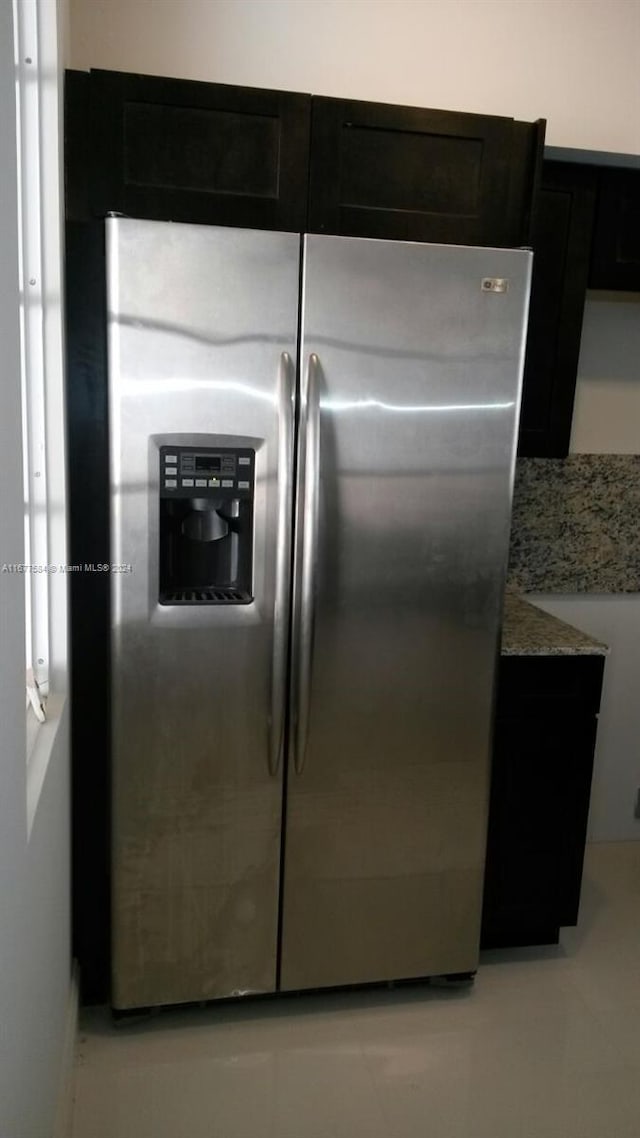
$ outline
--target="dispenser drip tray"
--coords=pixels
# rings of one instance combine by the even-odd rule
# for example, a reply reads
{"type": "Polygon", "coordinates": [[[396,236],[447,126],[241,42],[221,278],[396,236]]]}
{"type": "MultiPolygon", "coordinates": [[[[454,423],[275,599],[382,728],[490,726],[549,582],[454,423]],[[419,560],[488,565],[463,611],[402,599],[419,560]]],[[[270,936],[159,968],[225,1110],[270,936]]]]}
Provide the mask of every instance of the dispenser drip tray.
{"type": "Polygon", "coordinates": [[[249,592],[244,591],[233,588],[207,588],[197,587],[172,590],[161,593],[159,599],[160,603],[166,605],[241,604],[250,604],[254,599],[249,592]]]}

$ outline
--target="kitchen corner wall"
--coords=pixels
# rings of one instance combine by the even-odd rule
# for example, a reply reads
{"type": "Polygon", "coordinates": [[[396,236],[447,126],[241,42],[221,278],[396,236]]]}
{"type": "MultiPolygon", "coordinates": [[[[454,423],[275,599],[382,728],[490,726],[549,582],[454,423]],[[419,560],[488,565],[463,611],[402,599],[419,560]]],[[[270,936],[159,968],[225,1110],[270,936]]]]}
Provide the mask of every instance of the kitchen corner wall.
{"type": "Polygon", "coordinates": [[[71,0],[71,66],[82,69],[98,67],[325,95],[511,116],[524,119],[548,118],[547,143],[554,146],[640,153],[640,111],[637,82],[637,47],[640,34],[640,3],[634,0],[476,0],[301,0],[71,0]]]}

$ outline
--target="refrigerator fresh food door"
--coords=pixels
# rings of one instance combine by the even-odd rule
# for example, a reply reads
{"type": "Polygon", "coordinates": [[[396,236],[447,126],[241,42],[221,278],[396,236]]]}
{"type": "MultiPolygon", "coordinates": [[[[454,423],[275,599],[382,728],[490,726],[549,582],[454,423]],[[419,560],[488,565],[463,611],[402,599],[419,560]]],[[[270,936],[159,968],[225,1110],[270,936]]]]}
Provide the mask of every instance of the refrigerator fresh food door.
{"type": "Polygon", "coordinates": [[[300,238],[296,235],[117,219],[107,220],[112,559],[113,953],[113,1004],[120,1009],[236,995],[275,988],[283,764],[281,759],[286,690],[290,514],[300,238]]]}
{"type": "Polygon", "coordinates": [[[527,252],[307,236],[305,253],[301,353],[302,390],[295,561],[291,745],[289,755],[280,987],[290,989],[472,971],[477,966],[487,809],[492,696],[506,558],[531,259],[527,252]]]}

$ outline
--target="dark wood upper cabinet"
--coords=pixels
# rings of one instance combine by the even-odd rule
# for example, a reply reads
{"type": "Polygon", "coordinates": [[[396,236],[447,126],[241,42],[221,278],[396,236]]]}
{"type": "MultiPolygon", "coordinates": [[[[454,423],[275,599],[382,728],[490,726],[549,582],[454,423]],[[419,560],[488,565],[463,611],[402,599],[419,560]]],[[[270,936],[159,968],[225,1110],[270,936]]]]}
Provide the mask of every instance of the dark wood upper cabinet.
{"type": "Polygon", "coordinates": [[[533,238],[534,259],[518,453],[523,456],[564,457],[568,454],[585,297],[588,279],[591,238],[596,199],[597,169],[592,167],[545,161],[534,215],[533,238]]]}
{"type": "Polygon", "coordinates": [[[593,240],[589,287],[596,289],[612,289],[640,291],[640,169],[600,169],[598,201],[593,240]]]}
{"type": "Polygon", "coordinates": [[[544,123],[526,124],[506,118],[329,98],[314,97],[312,105],[311,153],[308,228],[313,232],[474,245],[516,246],[529,243],[531,202],[544,139],[544,123]]]}
{"type": "Polygon", "coordinates": [[[526,124],[508,118],[331,99],[301,94],[98,70],[67,73],[66,105],[68,218],[100,218],[111,212],[146,218],[269,229],[281,229],[475,245],[517,246],[530,243],[532,202],[542,154],[544,123],[526,124]]]}
{"type": "Polygon", "coordinates": [[[88,107],[73,107],[76,114],[88,116],[84,152],[91,168],[88,190],[88,215],[98,218],[112,211],[138,217],[270,229],[300,230],[305,227],[308,174],[310,95],[96,70],[74,82],[79,85],[84,77],[88,107]]]}

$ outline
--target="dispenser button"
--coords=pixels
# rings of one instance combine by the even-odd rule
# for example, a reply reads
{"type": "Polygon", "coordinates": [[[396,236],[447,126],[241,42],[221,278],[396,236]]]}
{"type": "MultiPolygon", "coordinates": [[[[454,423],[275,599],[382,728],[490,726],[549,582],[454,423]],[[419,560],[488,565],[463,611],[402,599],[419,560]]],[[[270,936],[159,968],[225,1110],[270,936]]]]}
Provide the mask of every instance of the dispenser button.
{"type": "Polygon", "coordinates": [[[189,479],[183,478],[181,484],[183,488],[189,487],[193,487],[194,483],[193,479],[189,479]]]}
{"type": "Polygon", "coordinates": [[[234,483],[232,479],[223,479],[222,482],[222,487],[225,488],[233,488],[234,483]]]}
{"type": "Polygon", "coordinates": [[[208,486],[211,487],[219,487],[220,485],[220,480],[217,478],[210,478],[208,481],[208,486]]]}
{"type": "Polygon", "coordinates": [[[165,480],[164,484],[166,488],[175,488],[177,487],[177,483],[176,479],[165,479],[165,480]]]}
{"type": "Polygon", "coordinates": [[[194,481],[196,482],[195,483],[196,487],[206,487],[207,483],[206,479],[199,478],[194,481]]]}
{"type": "Polygon", "coordinates": [[[177,461],[177,455],[173,455],[165,454],[164,459],[165,457],[165,463],[176,463],[177,461]]]}
{"type": "Polygon", "coordinates": [[[250,489],[250,482],[248,481],[238,481],[238,489],[250,489]]]}
{"type": "Polygon", "coordinates": [[[170,475],[177,475],[177,467],[173,466],[175,467],[166,466],[165,469],[165,475],[169,476],[170,475]]]}

